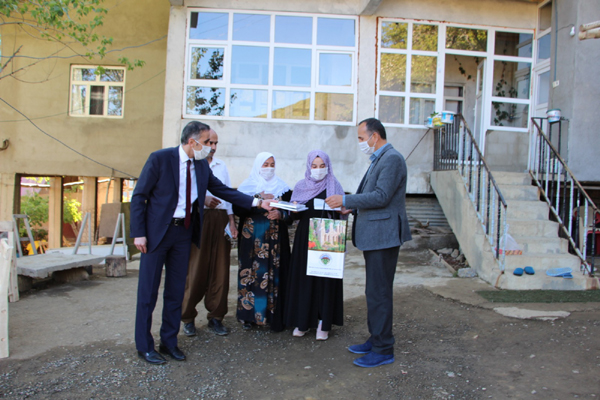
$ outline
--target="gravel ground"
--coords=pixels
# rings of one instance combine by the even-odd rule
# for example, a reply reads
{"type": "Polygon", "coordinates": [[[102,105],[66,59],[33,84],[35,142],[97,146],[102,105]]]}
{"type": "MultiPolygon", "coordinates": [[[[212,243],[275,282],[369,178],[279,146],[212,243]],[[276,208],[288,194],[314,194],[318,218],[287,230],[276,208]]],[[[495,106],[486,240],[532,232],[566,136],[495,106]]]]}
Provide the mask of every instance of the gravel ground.
{"type": "MultiPolygon", "coordinates": [[[[180,335],[179,346],[189,356],[186,362],[171,361],[163,366],[151,366],[138,358],[129,333],[133,324],[132,291],[136,283],[136,271],[130,271],[129,277],[116,280],[98,276],[89,281],[49,287],[24,296],[20,302],[11,304],[11,339],[16,355],[0,361],[0,399],[292,399],[536,399],[600,398],[600,313],[598,304],[571,309],[569,318],[550,321],[516,319],[498,314],[485,301],[456,301],[438,294],[445,287],[436,273],[428,272],[436,283],[432,288],[423,283],[399,286],[395,293],[396,360],[394,364],[372,369],[361,369],[351,363],[357,357],[346,350],[348,345],[363,342],[367,337],[365,296],[352,297],[345,301],[345,325],[335,329],[326,342],[315,342],[314,331],[301,338],[293,338],[290,330],[275,334],[259,327],[246,333],[230,314],[224,321],[233,331],[226,337],[215,336],[198,320],[199,336],[190,338],[180,335]],[[89,319],[77,317],[82,309],[89,319]]],[[[411,279],[424,268],[415,261],[425,253],[411,253],[406,256],[397,280],[411,279]]],[[[473,281],[447,278],[450,293],[463,293],[465,299],[474,300],[473,281]]]]}

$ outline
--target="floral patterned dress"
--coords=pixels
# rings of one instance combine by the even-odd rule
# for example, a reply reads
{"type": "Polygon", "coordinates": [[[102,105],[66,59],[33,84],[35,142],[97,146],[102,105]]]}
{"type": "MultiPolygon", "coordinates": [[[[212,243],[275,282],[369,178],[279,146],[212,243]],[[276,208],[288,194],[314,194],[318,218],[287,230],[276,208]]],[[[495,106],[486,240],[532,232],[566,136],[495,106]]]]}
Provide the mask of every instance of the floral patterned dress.
{"type": "MultiPolygon", "coordinates": [[[[284,329],[283,311],[284,307],[283,301],[284,297],[283,291],[287,286],[287,273],[290,257],[290,249],[287,225],[281,220],[270,220],[266,217],[267,213],[263,210],[252,209],[251,211],[235,208],[236,214],[240,217],[238,247],[239,270],[238,275],[238,292],[237,315],[238,320],[254,323],[258,325],[270,325],[272,331],[280,331],[284,329]]],[[[283,200],[288,201],[291,195],[291,190],[282,196],[283,200]]]]}

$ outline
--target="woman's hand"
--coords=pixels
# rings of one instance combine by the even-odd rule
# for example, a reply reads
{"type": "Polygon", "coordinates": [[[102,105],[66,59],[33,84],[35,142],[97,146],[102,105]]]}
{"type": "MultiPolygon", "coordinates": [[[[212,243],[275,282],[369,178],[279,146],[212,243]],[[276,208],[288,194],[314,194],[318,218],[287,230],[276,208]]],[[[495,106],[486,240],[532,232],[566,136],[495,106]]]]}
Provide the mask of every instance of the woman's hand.
{"type": "Polygon", "coordinates": [[[268,212],[267,218],[270,220],[276,220],[281,219],[281,214],[279,210],[272,210],[268,212]]]}

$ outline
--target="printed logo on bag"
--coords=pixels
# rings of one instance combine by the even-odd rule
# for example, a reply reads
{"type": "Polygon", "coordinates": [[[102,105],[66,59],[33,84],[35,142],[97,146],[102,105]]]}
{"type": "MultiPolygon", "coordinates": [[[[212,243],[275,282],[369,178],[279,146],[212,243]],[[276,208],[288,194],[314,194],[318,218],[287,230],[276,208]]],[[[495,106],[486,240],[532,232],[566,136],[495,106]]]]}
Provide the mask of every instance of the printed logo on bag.
{"type": "Polygon", "coordinates": [[[320,261],[325,265],[327,265],[331,260],[331,258],[326,254],[324,254],[320,256],[320,261]]]}

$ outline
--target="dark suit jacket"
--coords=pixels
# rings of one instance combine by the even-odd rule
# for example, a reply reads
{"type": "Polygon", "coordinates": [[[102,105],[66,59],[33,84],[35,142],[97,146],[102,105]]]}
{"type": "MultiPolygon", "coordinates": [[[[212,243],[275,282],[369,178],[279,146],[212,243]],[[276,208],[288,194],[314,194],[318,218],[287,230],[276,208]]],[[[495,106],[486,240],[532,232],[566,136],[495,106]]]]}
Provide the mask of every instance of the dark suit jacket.
{"type": "MultiPolygon", "coordinates": [[[[140,175],[131,200],[131,216],[130,237],[146,237],[148,253],[153,251],[161,241],[164,236],[173,217],[178,201],[180,160],[178,147],[160,149],[150,155],[140,175]]],[[[199,209],[203,207],[207,189],[216,196],[244,208],[251,208],[253,198],[226,186],[217,178],[213,174],[206,159],[199,161],[194,161],[198,198],[192,207],[193,211],[192,221],[193,231],[192,241],[199,247],[203,214],[199,209]]]]}
{"type": "Polygon", "coordinates": [[[364,177],[355,195],[347,195],[345,199],[345,207],[356,211],[353,229],[353,244],[359,249],[364,251],[385,249],[400,246],[403,242],[412,240],[406,212],[405,200],[407,179],[407,170],[405,161],[402,155],[389,144],[383,151],[379,158],[373,162],[371,169],[364,177]]]}

